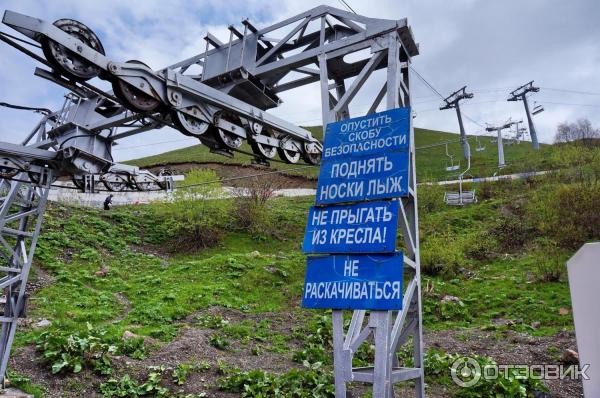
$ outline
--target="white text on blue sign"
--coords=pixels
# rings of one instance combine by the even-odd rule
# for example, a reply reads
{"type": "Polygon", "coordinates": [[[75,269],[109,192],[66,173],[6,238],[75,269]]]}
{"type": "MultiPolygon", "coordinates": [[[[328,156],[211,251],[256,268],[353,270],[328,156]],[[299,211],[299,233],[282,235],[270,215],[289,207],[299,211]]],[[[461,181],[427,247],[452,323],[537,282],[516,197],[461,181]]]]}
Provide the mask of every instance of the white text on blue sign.
{"type": "Polygon", "coordinates": [[[342,206],[314,207],[310,209],[304,238],[303,249],[305,253],[380,253],[393,252],[395,248],[399,203],[395,201],[378,201],[376,202],[366,202],[342,206]]]}
{"type": "Polygon", "coordinates": [[[347,309],[386,310],[402,310],[402,291],[403,257],[401,252],[390,254],[362,255],[338,255],[319,257],[308,257],[307,262],[307,268],[302,303],[304,308],[347,309]]]}
{"type": "Polygon", "coordinates": [[[316,204],[325,204],[373,199],[382,199],[407,196],[408,190],[408,170],[409,156],[408,152],[390,152],[383,154],[378,154],[327,161],[322,164],[318,182],[316,204]]]}
{"type": "Polygon", "coordinates": [[[328,124],[324,142],[323,161],[339,157],[356,156],[400,150],[408,151],[410,143],[410,107],[393,109],[378,113],[328,124]]]}

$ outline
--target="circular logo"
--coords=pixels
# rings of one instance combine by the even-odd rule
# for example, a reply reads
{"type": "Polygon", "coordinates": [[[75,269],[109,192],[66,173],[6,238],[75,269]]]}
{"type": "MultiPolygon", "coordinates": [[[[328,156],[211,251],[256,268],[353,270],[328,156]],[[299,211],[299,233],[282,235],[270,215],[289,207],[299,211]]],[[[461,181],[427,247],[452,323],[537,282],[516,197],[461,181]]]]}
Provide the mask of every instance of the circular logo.
{"type": "Polygon", "coordinates": [[[475,359],[466,357],[462,357],[453,362],[451,369],[451,376],[454,383],[461,387],[467,388],[476,385],[480,380],[482,376],[481,367],[475,359]]]}

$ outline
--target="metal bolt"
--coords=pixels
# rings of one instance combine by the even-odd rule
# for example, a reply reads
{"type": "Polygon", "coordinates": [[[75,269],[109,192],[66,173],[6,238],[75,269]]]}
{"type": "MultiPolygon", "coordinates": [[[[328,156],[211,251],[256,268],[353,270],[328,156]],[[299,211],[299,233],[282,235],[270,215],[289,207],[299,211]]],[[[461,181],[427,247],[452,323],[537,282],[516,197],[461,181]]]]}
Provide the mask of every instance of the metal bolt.
{"type": "Polygon", "coordinates": [[[77,47],[77,51],[81,53],[83,51],[83,47],[79,45],[77,47]]]}
{"type": "Polygon", "coordinates": [[[144,88],[145,86],[144,82],[142,82],[139,84],[140,88],[144,88]]]}

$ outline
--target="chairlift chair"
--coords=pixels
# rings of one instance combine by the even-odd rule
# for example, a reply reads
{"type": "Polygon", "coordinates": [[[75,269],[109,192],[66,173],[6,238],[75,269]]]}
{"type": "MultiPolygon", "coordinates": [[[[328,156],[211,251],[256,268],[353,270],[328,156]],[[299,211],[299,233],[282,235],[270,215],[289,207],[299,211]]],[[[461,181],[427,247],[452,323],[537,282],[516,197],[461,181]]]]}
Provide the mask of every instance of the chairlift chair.
{"type": "Polygon", "coordinates": [[[464,206],[464,205],[477,203],[476,190],[463,190],[463,180],[465,176],[469,171],[471,167],[471,162],[470,147],[467,141],[465,144],[467,149],[467,162],[468,162],[466,170],[462,172],[459,176],[459,192],[445,192],[444,197],[444,201],[447,205],[456,206],[464,206]]]}
{"type": "Polygon", "coordinates": [[[537,106],[534,102],[534,106],[532,111],[532,115],[536,115],[544,111],[545,110],[543,106],[541,104],[537,104],[537,106]]]}
{"type": "Polygon", "coordinates": [[[449,154],[448,149],[448,143],[446,143],[445,147],[446,151],[446,155],[448,158],[446,162],[446,165],[445,170],[448,172],[455,171],[459,169],[460,167],[460,162],[455,163],[454,160],[454,156],[453,154],[449,154]]]}
{"type": "Polygon", "coordinates": [[[480,138],[477,134],[476,139],[476,145],[477,143],[476,150],[477,152],[481,152],[485,150],[485,146],[482,145],[480,141],[480,138]]]}

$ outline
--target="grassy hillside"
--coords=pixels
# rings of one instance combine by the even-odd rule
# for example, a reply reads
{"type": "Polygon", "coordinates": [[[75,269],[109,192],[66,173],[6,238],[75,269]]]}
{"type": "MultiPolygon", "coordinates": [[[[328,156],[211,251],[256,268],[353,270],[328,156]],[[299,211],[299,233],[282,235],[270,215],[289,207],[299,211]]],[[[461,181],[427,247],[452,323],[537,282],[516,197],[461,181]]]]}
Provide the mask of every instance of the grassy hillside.
{"type": "MultiPolygon", "coordinates": [[[[457,176],[458,171],[450,172],[445,171],[447,160],[444,146],[425,148],[425,147],[449,141],[455,141],[459,138],[457,134],[417,128],[415,132],[416,145],[418,149],[417,156],[417,171],[419,180],[437,180],[452,179],[457,176]]],[[[160,154],[126,162],[142,167],[191,162],[205,163],[210,162],[251,165],[252,156],[236,153],[233,159],[210,153],[206,147],[201,144],[160,154]]],[[[540,151],[533,151],[530,143],[523,143],[505,146],[505,159],[507,167],[498,173],[501,174],[522,171],[541,170],[552,167],[550,159],[553,148],[548,145],[542,145],[540,151]]],[[[492,175],[498,171],[497,164],[497,144],[491,142],[489,137],[479,139],[486,150],[482,152],[476,152],[476,146],[475,137],[469,137],[472,155],[472,163],[471,174],[476,177],[492,175]]],[[[280,170],[289,170],[289,173],[315,178],[318,176],[318,167],[302,167],[302,164],[290,165],[271,161],[271,167],[280,170]]],[[[449,153],[455,154],[455,160],[460,162],[462,172],[466,167],[466,161],[462,159],[460,143],[449,143],[449,153]]],[[[316,138],[322,139],[322,128],[319,126],[307,127],[316,138]]],[[[250,147],[245,144],[241,149],[251,153],[250,147]]]]}
{"type": "MultiPolygon", "coordinates": [[[[240,209],[233,209],[216,246],[196,252],[185,252],[180,242],[186,226],[168,216],[155,205],[117,208],[108,212],[51,205],[36,255],[34,286],[30,299],[29,318],[19,329],[14,356],[10,364],[13,380],[39,396],[81,397],[99,392],[106,397],[202,397],[273,396],[275,390],[303,392],[297,397],[331,397],[331,321],[328,312],[302,310],[299,305],[306,259],[299,249],[308,209],[314,197],[269,200],[267,216],[251,229],[239,223],[240,209]],[[41,318],[53,322],[49,328],[34,327],[41,318]]],[[[569,290],[564,274],[564,262],[583,241],[600,238],[600,220],[593,221],[600,202],[597,178],[583,181],[581,175],[564,175],[479,186],[479,204],[458,209],[442,205],[443,190],[436,186],[419,189],[426,340],[428,397],[464,396],[492,397],[498,385],[487,385],[466,395],[449,382],[449,368],[453,355],[474,353],[487,357],[499,356],[514,363],[529,363],[533,349],[535,361],[555,363],[562,349],[574,347],[569,290]],[[562,222],[565,210],[574,213],[562,222]]],[[[557,397],[577,396],[581,387],[576,382],[553,385],[557,397]]],[[[357,366],[372,360],[373,351],[366,345],[357,354],[357,366]]],[[[405,364],[408,347],[399,354],[405,364]]],[[[355,386],[355,396],[362,396],[361,386],[355,386]]]]}

